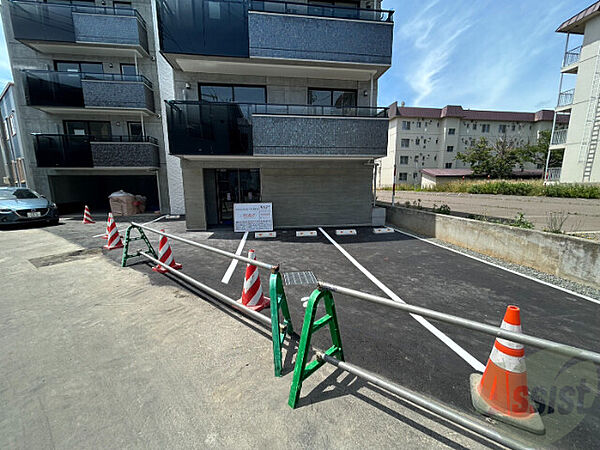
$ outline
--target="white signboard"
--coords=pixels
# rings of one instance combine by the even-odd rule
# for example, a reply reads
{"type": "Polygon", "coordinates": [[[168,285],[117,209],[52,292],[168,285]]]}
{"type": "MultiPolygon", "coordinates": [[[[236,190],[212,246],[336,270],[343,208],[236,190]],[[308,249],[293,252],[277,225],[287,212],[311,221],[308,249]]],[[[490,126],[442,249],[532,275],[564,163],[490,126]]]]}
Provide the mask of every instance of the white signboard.
{"type": "Polygon", "coordinates": [[[269,231],[273,231],[272,203],[234,203],[234,232],[240,232],[269,231]]]}

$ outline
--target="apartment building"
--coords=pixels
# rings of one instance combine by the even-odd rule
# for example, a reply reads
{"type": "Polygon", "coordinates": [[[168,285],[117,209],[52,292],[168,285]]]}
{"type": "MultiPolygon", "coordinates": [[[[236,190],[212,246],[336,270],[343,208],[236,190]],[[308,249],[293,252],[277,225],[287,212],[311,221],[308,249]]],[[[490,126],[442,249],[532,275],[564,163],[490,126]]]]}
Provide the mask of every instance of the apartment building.
{"type": "MultiPolygon", "coordinates": [[[[377,187],[392,186],[395,175],[396,183],[421,184],[421,169],[464,169],[470,167],[456,158],[457,154],[466,150],[482,137],[491,142],[501,139],[505,139],[518,145],[536,142],[540,131],[552,129],[554,113],[550,110],[543,110],[533,113],[521,112],[473,110],[465,109],[460,106],[449,105],[442,108],[428,108],[400,106],[396,102],[389,107],[389,131],[387,156],[378,160],[377,175],[377,187]]],[[[538,170],[542,176],[543,166],[528,165],[524,168],[538,170]]],[[[565,125],[559,121],[558,127],[565,125]]]]}
{"type": "Polygon", "coordinates": [[[186,213],[187,229],[198,230],[232,223],[233,203],[272,202],[275,228],[324,225],[372,224],[372,182],[374,159],[385,156],[387,147],[387,108],[376,107],[378,78],[391,66],[393,24],[391,11],[380,10],[379,2],[365,1],[327,2],[310,0],[298,2],[245,0],[240,2],[220,1],[161,0],[156,6],[161,53],[173,70],[160,69],[165,124],[169,153],[180,159],[169,162],[169,188],[172,208],[186,213]]]}
{"type": "Polygon", "coordinates": [[[550,149],[564,149],[563,167],[548,167],[548,179],[557,180],[563,183],[600,183],[600,159],[597,155],[598,138],[600,128],[600,0],[567,20],[557,28],[557,32],[566,34],[565,52],[562,63],[558,101],[556,109],[557,117],[565,116],[568,121],[568,129],[554,128],[550,149]]]}
{"type": "Polygon", "coordinates": [[[127,1],[61,0],[52,2],[27,0],[9,0],[2,3],[2,18],[14,81],[14,111],[19,120],[18,132],[25,160],[29,186],[55,201],[63,212],[80,209],[84,202],[97,209],[108,209],[107,195],[119,189],[146,196],[148,209],[169,211],[169,203],[158,83],[156,34],[152,0],[135,0],[127,1]]]}
{"type": "Polygon", "coordinates": [[[14,100],[14,83],[10,82],[5,85],[0,95],[0,120],[2,121],[0,137],[0,186],[27,186],[27,172],[19,132],[19,121],[15,111],[14,100]]]}

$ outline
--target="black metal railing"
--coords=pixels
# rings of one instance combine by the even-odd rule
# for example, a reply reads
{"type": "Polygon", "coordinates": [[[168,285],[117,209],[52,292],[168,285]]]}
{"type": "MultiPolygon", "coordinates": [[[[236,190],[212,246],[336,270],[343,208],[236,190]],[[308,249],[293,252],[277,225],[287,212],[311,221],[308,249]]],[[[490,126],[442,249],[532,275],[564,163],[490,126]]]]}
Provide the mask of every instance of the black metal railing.
{"type": "Polygon", "coordinates": [[[389,22],[393,22],[393,10],[384,10],[357,8],[328,5],[319,5],[307,3],[271,0],[249,0],[249,10],[254,11],[276,13],[314,16],[372,21],[389,22]]]}
{"type": "Polygon", "coordinates": [[[31,106],[54,106],[85,107],[82,85],[82,80],[91,81],[105,81],[112,82],[123,81],[143,83],[148,89],[152,90],[152,84],[147,78],[142,75],[133,75],[111,74],[79,72],[47,71],[48,70],[24,70],[26,88],[27,104],[31,106]]]}
{"type": "Polygon", "coordinates": [[[38,167],[94,167],[93,156],[91,145],[93,143],[116,143],[143,142],[158,145],[158,140],[150,136],[89,135],[49,134],[33,134],[35,152],[38,167]]]}
{"type": "Polygon", "coordinates": [[[374,118],[387,118],[387,108],[379,108],[348,106],[337,107],[333,106],[267,104],[243,103],[227,103],[196,101],[173,100],[166,102],[167,123],[169,132],[170,154],[227,155],[242,155],[249,156],[253,154],[252,123],[254,115],[280,115],[314,117],[328,116],[353,117],[369,119],[374,118]]]}

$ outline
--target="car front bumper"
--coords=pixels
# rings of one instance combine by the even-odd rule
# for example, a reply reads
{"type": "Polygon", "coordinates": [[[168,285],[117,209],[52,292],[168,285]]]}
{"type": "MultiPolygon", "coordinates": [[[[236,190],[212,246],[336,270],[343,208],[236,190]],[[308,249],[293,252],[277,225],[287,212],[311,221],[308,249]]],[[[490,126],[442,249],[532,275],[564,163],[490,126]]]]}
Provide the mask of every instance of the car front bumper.
{"type": "Polygon", "coordinates": [[[48,207],[46,213],[38,217],[27,217],[26,215],[18,213],[15,211],[8,213],[0,213],[0,225],[13,225],[17,224],[49,222],[55,221],[59,219],[58,209],[56,208],[48,207]]]}

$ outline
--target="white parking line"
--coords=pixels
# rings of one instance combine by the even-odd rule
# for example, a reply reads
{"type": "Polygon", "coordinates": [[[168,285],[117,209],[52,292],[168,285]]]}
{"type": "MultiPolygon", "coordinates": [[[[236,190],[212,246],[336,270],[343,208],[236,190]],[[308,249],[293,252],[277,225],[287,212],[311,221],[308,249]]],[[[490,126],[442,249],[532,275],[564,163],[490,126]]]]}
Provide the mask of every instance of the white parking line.
{"type": "MultiPolygon", "coordinates": [[[[238,261],[237,259],[233,259],[230,264],[228,268],[221,281],[223,284],[228,284],[235,269],[237,265],[238,261]]],[[[248,232],[245,232],[239,244],[235,254],[239,256],[241,253],[245,244],[246,240],[248,236],[248,232]]]]}
{"type": "MultiPolygon", "coordinates": [[[[445,344],[472,367],[475,371],[483,372],[486,366],[480,362],[474,357],[449,337],[438,329],[422,316],[410,313],[410,315],[419,323],[445,344]]],[[[368,278],[387,295],[393,300],[402,303],[407,303],[403,300],[379,280],[357,261],[319,226],[321,232],[344,256],[368,278]]]]}
{"type": "Polygon", "coordinates": [[[514,274],[547,286],[551,287],[569,294],[600,305],[600,300],[576,292],[568,289],[519,272],[497,264],[485,260],[454,249],[432,241],[398,229],[394,227],[389,227],[394,229],[397,232],[411,237],[427,243],[461,255],[491,266],[514,274]]]}

